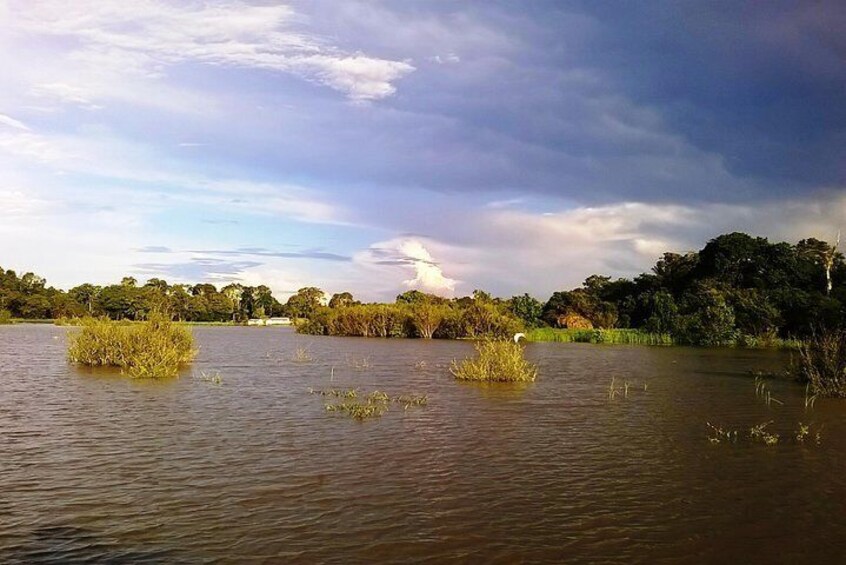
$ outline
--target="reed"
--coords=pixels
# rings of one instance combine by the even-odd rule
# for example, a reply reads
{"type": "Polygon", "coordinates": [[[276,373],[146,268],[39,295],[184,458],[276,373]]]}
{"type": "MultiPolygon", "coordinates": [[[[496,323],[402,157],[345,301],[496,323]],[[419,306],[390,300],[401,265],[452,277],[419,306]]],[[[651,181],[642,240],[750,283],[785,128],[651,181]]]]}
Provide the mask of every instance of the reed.
{"type": "Polygon", "coordinates": [[[525,359],[523,347],[511,341],[482,341],[476,343],[475,347],[478,355],[476,358],[466,359],[460,362],[453,360],[450,371],[456,379],[468,381],[509,382],[521,382],[534,381],[537,375],[537,367],[525,359]]]}
{"type": "Polygon", "coordinates": [[[11,311],[4,309],[0,309],[0,325],[4,325],[11,324],[12,320],[11,311]]]}
{"type": "Polygon", "coordinates": [[[809,385],[813,396],[836,397],[846,397],[846,329],[816,333],[799,348],[798,364],[794,366],[794,372],[797,379],[809,385]]]}
{"type": "Polygon", "coordinates": [[[68,351],[68,358],[73,363],[91,366],[108,366],[119,367],[122,373],[134,378],[162,378],[175,377],[182,366],[191,362],[196,354],[193,344],[193,336],[189,330],[170,321],[162,316],[154,315],[146,322],[127,325],[105,319],[87,319],[81,322],[81,331],[71,335],[68,351]]]}
{"type": "Polygon", "coordinates": [[[297,363],[311,363],[314,359],[309,350],[302,346],[298,346],[293,352],[291,356],[291,360],[297,363]]]}
{"type": "Polygon", "coordinates": [[[637,345],[660,346],[672,345],[675,343],[670,334],[662,333],[653,333],[635,329],[571,329],[537,328],[527,332],[526,337],[528,341],[535,342],[584,343],[624,345],[637,345]]]}

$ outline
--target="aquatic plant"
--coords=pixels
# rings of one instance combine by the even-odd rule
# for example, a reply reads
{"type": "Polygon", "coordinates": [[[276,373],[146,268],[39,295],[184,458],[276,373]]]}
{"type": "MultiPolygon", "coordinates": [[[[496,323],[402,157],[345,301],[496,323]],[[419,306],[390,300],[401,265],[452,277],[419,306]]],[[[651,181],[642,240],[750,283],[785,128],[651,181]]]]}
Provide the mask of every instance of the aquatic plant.
{"type": "Polygon", "coordinates": [[[370,369],[372,365],[368,357],[364,356],[365,357],[348,357],[347,360],[348,364],[356,370],[360,371],[364,371],[370,369]]]}
{"type": "Polygon", "coordinates": [[[119,367],[123,373],[134,378],[163,378],[176,376],[181,366],[191,362],[196,354],[190,330],[173,322],[161,315],[154,315],[146,322],[128,325],[122,324],[105,319],[87,319],[82,321],[80,331],[70,336],[68,358],[73,363],[92,366],[110,366],[119,367]]]}
{"type": "Polygon", "coordinates": [[[509,382],[519,382],[534,381],[537,375],[537,366],[525,359],[523,347],[512,341],[480,341],[475,344],[475,348],[478,355],[476,358],[466,359],[460,362],[453,360],[450,371],[456,379],[472,381],[509,382]]]}
{"type": "Polygon", "coordinates": [[[798,362],[794,367],[795,376],[801,382],[809,384],[814,396],[839,397],[846,397],[846,329],[817,332],[799,348],[798,362]]]}
{"type": "Polygon", "coordinates": [[[765,428],[774,422],[768,421],[751,427],[749,433],[749,437],[753,442],[758,441],[763,443],[768,446],[776,445],[779,442],[780,434],[767,432],[765,428]]]}
{"type": "Polygon", "coordinates": [[[760,374],[755,377],[755,390],[756,396],[762,398],[768,407],[775,403],[781,405],[785,404],[773,396],[764,379],[760,374]]]}
{"type": "Polygon", "coordinates": [[[805,394],[804,405],[806,410],[814,408],[817,397],[816,393],[812,395],[810,393],[810,383],[807,383],[805,389],[805,394]]]}
{"type": "Polygon", "coordinates": [[[708,441],[713,444],[726,443],[736,443],[738,438],[738,434],[737,430],[724,429],[723,427],[714,425],[709,422],[706,422],[706,426],[710,429],[711,433],[707,437],[708,441]]]}
{"type": "Polygon", "coordinates": [[[428,401],[428,397],[424,395],[404,394],[392,397],[383,391],[375,390],[369,393],[360,393],[355,389],[330,389],[318,390],[310,388],[308,393],[320,396],[338,398],[339,402],[329,402],[324,405],[325,411],[341,413],[354,419],[361,420],[380,417],[388,411],[390,402],[402,405],[405,411],[414,406],[425,406],[428,401]]]}
{"type": "Polygon", "coordinates": [[[12,324],[12,316],[10,311],[5,309],[0,309],[0,325],[12,324]]]}
{"type": "Polygon", "coordinates": [[[216,385],[220,385],[223,383],[223,379],[218,371],[210,372],[201,371],[200,375],[193,375],[193,379],[216,385]]]}
{"type": "Polygon", "coordinates": [[[309,350],[299,345],[293,352],[291,356],[291,360],[298,363],[311,363],[314,359],[309,350]]]}
{"type": "Polygon", "coordinates": [[[570,329],[537,328],[527,331],[526,339],[531,342],[587,343],[625,345],[647,345],[652,346],[673,345],[674,341],[670,334],[664,333],[656,333],[633,329],[570,329]]]}

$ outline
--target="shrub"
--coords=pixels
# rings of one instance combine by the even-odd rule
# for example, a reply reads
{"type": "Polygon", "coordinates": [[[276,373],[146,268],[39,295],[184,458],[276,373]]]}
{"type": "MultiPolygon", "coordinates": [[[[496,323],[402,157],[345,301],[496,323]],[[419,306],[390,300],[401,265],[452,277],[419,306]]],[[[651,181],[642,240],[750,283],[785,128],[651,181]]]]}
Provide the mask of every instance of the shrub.
{"type": "Polygon", "coordinates": [[[0,325],[8,324],[12,324],[12,318],[10,310],[0,309],[0,325]]]}
{"type": "Polygon", "coordinates": [[[71,336],[68,352],[69,360],[74,363],[92,366],[110,366],[119,367],[123,373],[135,378],[159,378],[176,376],[180,367],[191,362],[196,352],[193,348],[193,337],[190,330],[161,316],[153,316],[150,320],[137,324],[122,324],[105,319],[86,319],[81,324],[81,331],[71,336]]]}
{"type": "Polygon", "coordinates": [[[499,382],[519,382],[534,381],[537,374],[537,367],[525,359],[523,347],[516,343],[509,341],[482,341],[475,344],[478,357],[461,361],[453,361],[450,371],[457,380],[499,382]]]}
{"type": "Polygon", "coordinates": [[[846,397],[846,330],[826,331],[814,334],[811,338],[799,346],[798,364],[794,368],[797,378],[802,382],[809,384],[815,395],[834,397],[846,397]]]}

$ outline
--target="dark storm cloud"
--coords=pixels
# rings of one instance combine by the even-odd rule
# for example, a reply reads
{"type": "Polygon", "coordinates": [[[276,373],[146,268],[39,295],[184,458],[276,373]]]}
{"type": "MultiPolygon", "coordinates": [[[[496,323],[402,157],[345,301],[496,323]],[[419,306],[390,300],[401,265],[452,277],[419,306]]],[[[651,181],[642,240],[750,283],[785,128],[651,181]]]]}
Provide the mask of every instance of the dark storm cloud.
{"type": "MultiPolygon", "coordinates": [[[[814,188],[842,184],[846,175],[846,125],[844,45],[844,3],[825,2],[802,5],[674,2],[640,3],[572,2],[486,3],[302,3],[300,8],[321,15],[312,21],[370,52],[413,61],[417,70],[401,80],[396,95],[366,107],[339,107],[321,96],[307,102],[301,93],[289,93],[298,110],[276,118],[291,135],[272,144],[242,144],[243,157],[280,171],[294,166],[322,182],[367,190],[424,188],[447,192],[520,191],[586,203],[628,200],[675,201],[740,201],[791,195],[814,188]]],[[[245,123],[244,135],[256,129],[245,123]]]]}

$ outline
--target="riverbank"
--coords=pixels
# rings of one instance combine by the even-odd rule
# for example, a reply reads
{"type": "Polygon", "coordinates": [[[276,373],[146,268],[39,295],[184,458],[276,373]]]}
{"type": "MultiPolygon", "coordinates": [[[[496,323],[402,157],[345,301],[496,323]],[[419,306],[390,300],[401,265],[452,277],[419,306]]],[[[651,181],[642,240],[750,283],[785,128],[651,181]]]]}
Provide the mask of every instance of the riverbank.
{"type": "MultiPolygon", "coordinates": [[[[548,328],[534,328],[526,332],[526,340],[530,342],[586,343],[601,344],[632,345],[663,346],[682,345],[669,333],[653,333],[635,329],[560,329],[548,328]]],[[[773,349],[796,350],[803,343],[799,340],[775,338],[762,339],[749,336],[744,336],[724,345],[724,347],[736,347],[756,349],[773,349]]]]}

